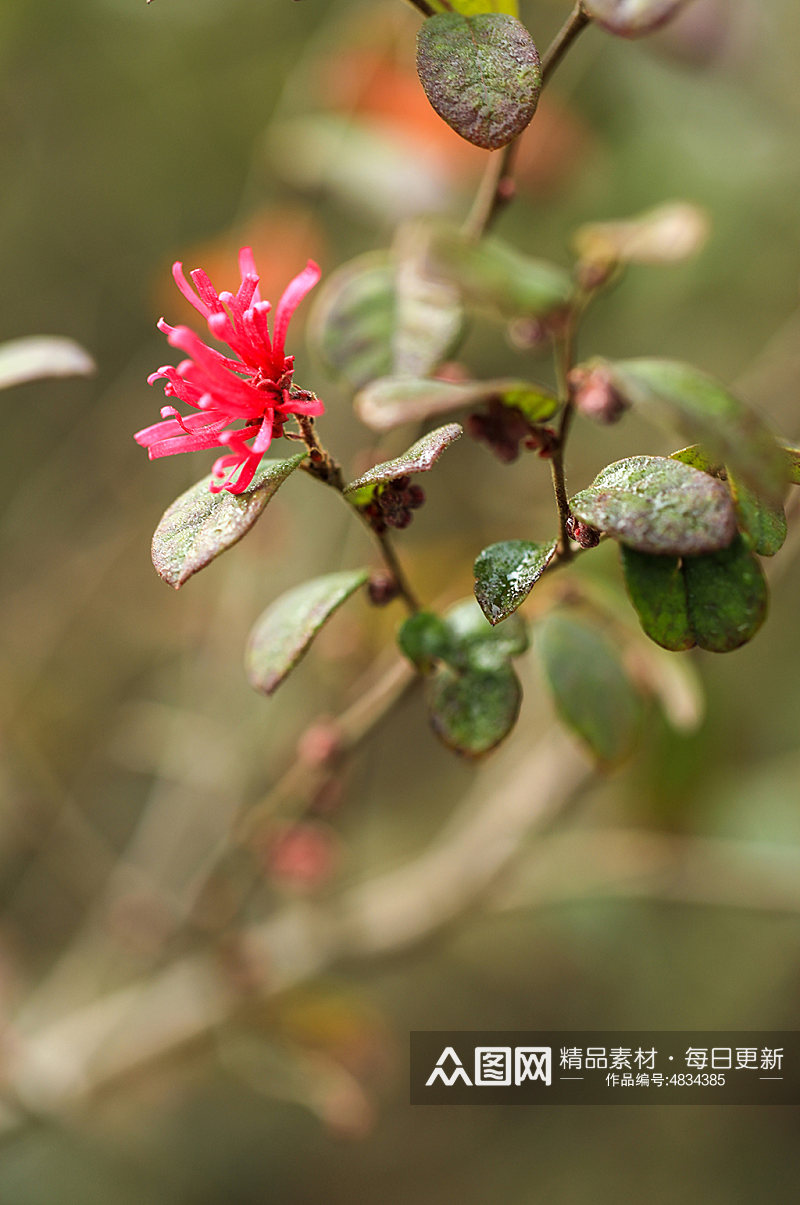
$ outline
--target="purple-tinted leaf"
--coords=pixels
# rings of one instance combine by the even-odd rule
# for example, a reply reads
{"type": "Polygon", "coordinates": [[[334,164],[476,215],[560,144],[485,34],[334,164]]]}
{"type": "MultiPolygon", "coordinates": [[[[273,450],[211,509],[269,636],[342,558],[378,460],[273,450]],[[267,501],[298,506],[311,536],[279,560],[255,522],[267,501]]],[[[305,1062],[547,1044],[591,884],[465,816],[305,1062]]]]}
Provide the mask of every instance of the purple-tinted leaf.
{"type": "Polygon", "coordinates": [[[665,555],[696,555],[727,547],[736,535],[735,511],[729,491],[721,481],[671,458],[640,456],[617,462],[604,468],[590,487],[576,495],[570,502],[571,511],[580,520],[641,552],[665,555]]]}
{"type": "Polygon", "coordinates": [[[430,432],[414,443],[405,453],[393,460],[375,466],[345,487],[344,496],[356,506],[362,506],[368,503],[376,488],[383,483],[412,474],[430,470],[446,448],[461,436],[463,430],[459,424],[451,423],[430,432]]]}
{"type": "Polygon", "coordinates": [[[172,503],[161,519],[152,539],[152,559],[159,576],[177,590],[193,575],[242,538],[258,519],[282,483],[300,464],[308,453],[304,451],[284,460],[262,462],[249,489],[239,495],[224,491],[213,495],[208,488],[213,478],[209,476],[197,483],[172,503]]]}
{"type": "Polygon", "coordinates": [[[451,12],[435,15],[424,22],[419,31],[417,45],[417,69],[425,92],[434,109],[465,140],[487,149],[496,149],[509,143],[529,124],[536,110],[542,80],[538,51],[529,33],[517,18],[506,14],[482,13],[470,17],[451,12]]]}

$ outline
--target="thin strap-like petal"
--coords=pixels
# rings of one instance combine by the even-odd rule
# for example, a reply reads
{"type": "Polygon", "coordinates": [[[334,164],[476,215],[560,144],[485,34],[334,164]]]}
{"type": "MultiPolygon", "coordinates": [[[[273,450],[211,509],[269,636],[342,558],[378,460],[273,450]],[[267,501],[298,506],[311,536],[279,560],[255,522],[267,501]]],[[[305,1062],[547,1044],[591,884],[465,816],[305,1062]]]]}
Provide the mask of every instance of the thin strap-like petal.
{"type": "Polygon", "coordinates": [[[245,306],[249,306],[254,301],[260,301],[259,282],[259,275],[255,263],[252,248],[248,247],[242,247],[239,252],[239,267],[242,280],[242,284],[239,291],[240,299],[242,299],[242,291],[245,285],[245,281],[249,278],[255,278],[255,287],[247,302],[244,302],[245,306]]]}
{"type": "Polygon", "coordinates": [[[211,312],[209,306],[199,298],[187,280],[183,272],[183,267],[182,262],[176,261],[172,267],[172,273],[175,281],[179,289],[184,296],[197,311],[202,315],[207,318],[211,312]]]}
{"type": "Polygon", "coordinates": [[[209,313],[218,312],[221,307],[220,298],[205,271],[201,269],[195,269],[190,272],[191,279],[194,283],[199,295],[201,299],[208,307],[209,313]]]}
{"type": "Polygon", "coordinates": [[[270,446],[273,434],[273,411],[268,409],[265,413],[261,426],[252,445],[252,452],[262,456],[270,446]]]}
{"type": "Polygon", "coordinates": [[[273,332],[273,345],[276,356],[282,356],[284,352],[286,335],[291,317],[303,299],[319,280],[321,274],[320,269],[314,261],[309,260],[304,270],[292,280],[284,292],[277,306],[273,332]]]}

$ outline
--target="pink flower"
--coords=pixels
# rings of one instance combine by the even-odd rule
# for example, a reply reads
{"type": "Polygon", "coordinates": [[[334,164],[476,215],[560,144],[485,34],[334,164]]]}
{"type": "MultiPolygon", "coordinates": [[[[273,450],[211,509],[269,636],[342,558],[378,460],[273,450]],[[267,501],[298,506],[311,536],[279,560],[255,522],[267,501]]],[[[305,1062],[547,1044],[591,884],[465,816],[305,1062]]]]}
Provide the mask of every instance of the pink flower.
{"type": "Polygon", "coordinates": [[[247,489],[273,438],[283,435],[284,424],[290,415],[320,415],[324,405],[310,393],[291,390],[294,357],[285,355],[285,340],[291,315],[320,278],[319,266],[309,260],[304,270],[291,281],[278,302],[271,335],[267,321],[271,303],[261,300],[252,249],[242,248],[239,255],[241,282],[236,296],[225,290],[218,295],[205,272],[199,269],[190,273],[194,289],[185,278],[180,261],[173,264],[173,275],[181,292],[206,320],[212,337],[227,344],[234,356],[228,356],[204,343],[194,331],[184,326],[172,327],[162,318],[157,325],[167,336],[169,343],[189,356],[175,367],[163,366],[148,378],[149,385],[163,378],[165,395],[190,405],[197,413],[183,415],[170,404],[161,408],[162,421],[137,432],[133,438],[147,448],[150,459],[220,446],[229,450],[214,463],[211,492],[241,493],[247,489]]]}

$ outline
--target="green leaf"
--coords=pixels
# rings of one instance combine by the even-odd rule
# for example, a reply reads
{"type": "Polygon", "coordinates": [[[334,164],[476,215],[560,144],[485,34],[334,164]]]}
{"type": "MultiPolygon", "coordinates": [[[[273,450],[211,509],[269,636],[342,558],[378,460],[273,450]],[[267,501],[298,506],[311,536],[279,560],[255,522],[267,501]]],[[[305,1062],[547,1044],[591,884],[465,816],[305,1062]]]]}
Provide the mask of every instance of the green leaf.
{"type": "Polygon", "coordinates": [[[365,424],[374,430],[388,430],[407,422],[419,422],[470,406],[493,400],[520,410],[531,423],[544,422],[559,409],[560,403],[554,395],[542,387],[513,379],[503,379],[480,382],[454,382],[408,377],[384,377],[373,381],[358,393],[354,401],[357,414],[365,424]]]}
{"type": "Polygon", "coordinates": [[[396,294],[396,311],[392,342],[392,371],[394,375],[425,376],[435,370],[441,362],[453,353],[461,341],[465,328],[465,313],[457,289],[448,282],[431,280],[423,273],[420,262],[420,238],[414,225],[401,229],[395,240],[394,252],[396,261],[394,285],[396,294]]]}
{"type": "Polygon", "coordinates": [[[328,278],[311,311],[308,330],[309,343],[326,366],[357,390],[376,378],[402,374],[420,375],[434,370],[459,342],[464,326],[464,311],[454,287],[444,282],[425,279],[410,256],[394,259],[384,252],[363,254],[338,269],[328,278]]]}
{"type": "Polygon", "coordinates": [[[319,293],[310,314],[308,329],[309,343],[328,368],[342,376],[355,388],[391,372],[393,366],[392,339],[396,315],[396,301],[393,266],[385,253],[368,253],[349,262],[332,273],[319,293]]]}
{"type": "Polygon", "coordinates": [[[222,491],[213,495],[208,487],[214,479],[211,475],[197,483],[173,502],[160,520],[152,540],[152,559],[159,576],[177,590],[192,576],[241,539],[258,519],[282,483],[300,464],[308,453],[304,451],[284,460],[262,462],[248,490],[239,494],[222,491]]]}
{"type": "Polygon", "coordinates": [[[609,31],[623,37],[636,37],[651,33],[677,14],[688,0],[584,0],[584,8],[595,21],[609,31]]]}
{"type": "Polygon", "coordinates": [[[470,16],[450,12],[433,15],[421,25],[417,40],[417,70],[427,97],[438,114],[466,141],[486,149],[497,149],[512,141],[529,124],[536,110],[542,81],[538,51],[529,33],[517,18],[506,14],[486,13],[470,16]]]}
{"type": "Polygon", "coordinates": [[[700,445],[695,444],[672,453],[670,458],[681,462],[713,476],[718,476],[723,466],[715,464],[700,445]]]}
{"type": "Polygon", "coordinates": [[[706,213],[697,206],[687,202],[670,202],[627,220],[592,223],[579,227],[573,239],[573,246],[582,261],[592,263],[635,263],[657,265],[679,262],[698,253],[708,237],[709,223],[706,213]]]}
{"type": "Polygon", "coordinates": [[[332,573],[306,582],[278,598],[260,617],[250,634],[246,656],[246,668],[250,685],[265,694],[271,695],[305,654],[317,633],[339,607],[367,581],[370,573],[365,569],[332,573]]]}
{"type": "Polygon", "coordinates": [[[429,471],[446,448],[461,436],[463,430],[459,424],[451,423],[430,432],[414,443],[405,453],[393,460],[375,466],[354,481],[348,484],[343,491],[345,498],[356,506],[363,506],[367,504],[378,486],[388,481],[418,472],[429,471]]]}
{"type": "Polygon", "coordinates": [[[549,564],[556,551],[557,540],[546,544],[538,544],[523,540],[512,540],[494,544],[484,549],[478,556],[474,564],[475,586],[475,596],[487,620],[494,625],[504,620],[518,608],[528,595],[549,564]]]}
{"type": "Polygon", "coordinates": [[[711,377],[692,366],[673,361],[641,359],[609,363],[614,385],[625,400],[641,409],[643,415],[676,427],[685,438],[698,441],[712,460],[726,465],[756,492],[779,504],[782,500],[786,476],[785,458],[765,423],[751,410],[711,377]]]}
{"type": "Polygon", "coordinates": [[[760,556],[773,556],[780,550],[787,536],[787,521],[783,507],[763,499],[731,475],[729,482],[736,509],[739,527],[749,547],[760,556]]]}
{"type": "MultiPolygon", "coordinates": [[[[772,556],[783,546],[787,533],[787,524],[783,506],[761,498],[721,466],[715,465],[698,444],[673,453],[671,458],[693,466],[709,474],[727,476],[736,510],[738,525],[751,548],[761,556],[772,556]]],[[[781,449],[785,455],[790,449],[781,449]]]]}
{"type": "Polygon", "coordinates": [[[789,482],[793,484],[800,484],[800,449],[790,448],[783,448],[782,450],[788,466],[787,469],[789,482]]]}
{"type": "Polygon", "coordinates": [[[584,617],[559,611],[550,613],[537,625],[536,645],[557,711],[565,725],[577,735],[601,764],[609,767],[620,763],[633,752],[639,736],[643,715],[643,703],[622,665],[618,649],[596,626],[584,617]]]}
{"type": "Polygon", "coordinates": [[[685,559],[683,570],[686,583],[689,618],[699,647],[714,652],[730,652],[751,640],[765,619],[768,605],[768,590],[760,565],[740,536],[729,548],[715,554],[685,559]]]}
{"type": "Polygon", "coordinates": [[[492,749],[508,734],[517,718],[521,697],[520,683],[510,665],[510,659],[523,653],[528,647],[527,628],[518,616],[513,616],[499,629],[490,626],[473,599],[466,599],[450,608],[443,618],[427,612],[416,613],[404,622],[397,636],[400,648],[427,678],[426,696],[433,728],[443,742],[465,756],[478,757],[492,749]]]}
{"type": "Polygon", "coordinates": [[[491,627],[472,598],[456,603],[442,618],[430,612],[419,612],[409,617],[399,629],[398,644],[407,657],[423,672],[429,672],[435,661],[445,662],[458,671],[470,669],[491,669],[502,665],[528,648],[527,628],[519,617],[514,617],[500,629],[491,627]]]}
{"type": "Polygon", "coordinates": [[[0,389],[39,379],[67,377],[77,375],[91,375],[97,369],[94,361],[84,349],[70,338],[53,336],[31,336],[10,341],[0,344],[0,389]]]}
{"type": "Polygon", "coordinates": [[[506,384],[504,389],[496,395],[497,400],[509,408],[519,410],[530,423],[535,424],[545,422],[555,414],[561,406],[561,402],[555,394],[541,386],[520,381],[506,384]]]}
{"type": "Polygon", "coordinates": [[[519,680],[510,665],[499,665],[492,669],[474,669],[458,672],[444,666],[429,677],[425,687],[431,726],[441,741],[454,751],[470,758],[482,757],[504,740],[516,723],[522,696],[519,680]]]}
{"type": "Polygon", "coordinates": [[[491,237],[474,242],[456,228],[439,223],[429,227],[426,249],[426,268],[432,274],[441,276],[457,285],[466,301],[478,306],[495,310],[507,318],[526,317],[545,320],[567,308],[573,293],[573,285],[570,275],[558,266],[524,255],[505,242],[491,237]]]}
{"type": "Polygon", "coordinates": [[[421,611],[408,617],[401,626],[397,638],[400,649],[421,673],[428,673],[433,667],[435,661],[448,659],[452,646],[452,635],[445,622],[441,617],[431,612],[421,611]]]}
{"type": "Polygon", "coordinates": [[[656,644],[671,651],[685,650],[695,645],[695,637],[689,621],[686,587],[678,558],[645,554],[623,545],[621,549],[623,568],[627,589],[644,631],[656,644]]]}
{"type": "Polygon", "coordinates": [[[464,756],[473,759],[483,756],[497,746],[511,732],[519,713],[522,692],[519,681],[511,666],[504,664],[496,667],[484,669],[472,668],[464,672],[457,672],[446,666],[437,670],[426,682],[426,698],[432,726],[437,736],[449,747],[464,756]]]}
{"type": "Polygon", "coordinates": [[[445,622],[451,637],[451,648],[446,658],[454,668],[494,668],[525,652],[529,644],[527,628],[520,616],[512,616],[500,627],[492,627],[472,597],[454,605],[445,615],[445,622]]]}
{"type": "Polygon", "coordinates": [[[665,555],[695,555],[729,546],[736,534],[735,512],[729,492],[721,481],[671,458],[639,456],[617,462],[601,470],[592,486],[576,495],[570,502],[571,511],[582,521],[643,552],[665,555]]]}
{"type": "Polygon", "coordinates": [[[513,16],[518,16],[518,7],[517,0],[430,0],[431,6],[437,12],[447,12],[454,11],[468,16],[472,16],[482,13],[503,13],[513,16]]]}

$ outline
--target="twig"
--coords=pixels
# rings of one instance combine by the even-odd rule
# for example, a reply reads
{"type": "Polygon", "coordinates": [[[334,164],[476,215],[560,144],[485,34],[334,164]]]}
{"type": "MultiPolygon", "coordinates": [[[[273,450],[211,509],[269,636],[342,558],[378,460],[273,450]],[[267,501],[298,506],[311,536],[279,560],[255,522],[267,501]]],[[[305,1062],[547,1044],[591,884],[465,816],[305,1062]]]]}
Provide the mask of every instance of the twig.
{"type": "Polygon", "coordinates": [[[530,831],[547,824],[590,782],[591,770],[558,730],[547,732],[533,751],[489,764],[437,840],[406,866],[345,891],[337,901],[288,905],[271,918],[244,930],[236,947],[245,982],[227,975],[213,951],[178,959],[148,980],[120,989],[33,1033],[14,1033],[9,1042],[4,1067],[10,1109],[0,1116],[0,1128],[7,1131],[24,1124],[30,1114],[13,1111],[15,1098],[34,1115],[58,1114],[85,1103],[150,1063],[209,1036],[219,1026],[232,1019],[249,1000],[277,994],[344,961],[394,953],[430,937],[478,905],[513,862],[530,831]]]}
{"type": "MultiPolygon", "coordinates": [[[[334,489],[343,497],[345,485],[340,465],[326,450],[317,438],[313,418],[298,414],[297,419],[302,435],[310,454],[309,460],[302,466],[309,474],[334,489]]],[[[421,605],[412,589],[387,532],[377,533],[367,517],[359,508],[355,507],[356,512],[375,538],[386,567],[396,585],[398,593],[405,603],[410,613],[414,614],[421,609],[421,605]]]]}
{"type": "Polygon", "coordinates": [[[541,72],[543,86],[549,79],[575,40],[592,19],[579,0],[568,18],[553,40],[542,58],[541,72]]]}

